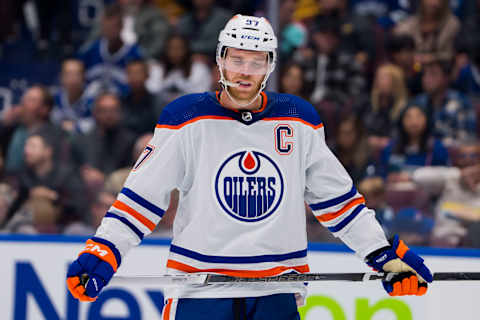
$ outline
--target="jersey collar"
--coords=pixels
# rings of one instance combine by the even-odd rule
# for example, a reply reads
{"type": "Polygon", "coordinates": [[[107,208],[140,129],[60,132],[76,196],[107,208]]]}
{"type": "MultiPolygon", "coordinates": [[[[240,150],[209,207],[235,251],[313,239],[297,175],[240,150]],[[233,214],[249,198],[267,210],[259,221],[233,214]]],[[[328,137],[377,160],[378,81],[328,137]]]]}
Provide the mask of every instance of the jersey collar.
{"type": "Polygon", "coordinates": [[[220,97],[222,90],[220,90],[215,92],[215,98],[217,103],[229,113],[230,113],[233,118],[247,125],[253,124],[255,122],[262,119],[269,112],[268,101],[268,96],[264,91],[260,92],[261,102],[261,107],[256,110],[241,110],[229,108],[222,105],[220,101],[220,97]]]}

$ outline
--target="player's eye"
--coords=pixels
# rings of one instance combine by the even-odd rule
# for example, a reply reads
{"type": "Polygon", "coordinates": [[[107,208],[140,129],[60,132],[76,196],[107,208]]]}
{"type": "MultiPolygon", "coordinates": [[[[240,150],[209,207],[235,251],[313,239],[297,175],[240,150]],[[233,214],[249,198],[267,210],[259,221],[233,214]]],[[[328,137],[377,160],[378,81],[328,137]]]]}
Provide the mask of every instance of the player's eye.
{"type": "Polygon", "coordinates": [[[257,69],[263,68],[265,67],[265,63],[261,62],[254,62],[253,61],[252,66],[257,69]]]}

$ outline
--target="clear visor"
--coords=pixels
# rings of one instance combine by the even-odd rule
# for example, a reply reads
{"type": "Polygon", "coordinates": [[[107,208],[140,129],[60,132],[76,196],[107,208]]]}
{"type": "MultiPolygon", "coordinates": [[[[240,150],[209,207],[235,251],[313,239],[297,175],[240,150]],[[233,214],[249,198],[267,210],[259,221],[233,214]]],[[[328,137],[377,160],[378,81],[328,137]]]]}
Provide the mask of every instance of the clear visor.
{"type": "Polygon", "coordinates": [[[222,68],[228,71],[237,73],[253,75],[262,75],[267,73],[269,66],[269,59],[268,55],[262,59],[254,58],[248,58],[233,56],[229,56],[221,58],[221,64],[222,68]]]}

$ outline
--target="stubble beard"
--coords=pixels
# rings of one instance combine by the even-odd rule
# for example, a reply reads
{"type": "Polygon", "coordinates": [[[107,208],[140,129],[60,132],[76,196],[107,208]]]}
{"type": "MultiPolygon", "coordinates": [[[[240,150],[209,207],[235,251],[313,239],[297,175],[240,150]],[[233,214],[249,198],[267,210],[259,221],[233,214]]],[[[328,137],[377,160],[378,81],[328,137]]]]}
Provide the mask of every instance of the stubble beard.
{"type": "MultiPolygon", "coordinates": [[[[258,81],[255,85],[255,89],[251,89],[253,90],[247,92],[237,88],[233,87],[229,87],[228,89],[231,96],[236,100],[241,103],[247,103],[251,101],[258,93],[261,87],[261,81],[258,81]]],[[[254,80],[248,79],[249,82],[256,81],[254,80]]]]}

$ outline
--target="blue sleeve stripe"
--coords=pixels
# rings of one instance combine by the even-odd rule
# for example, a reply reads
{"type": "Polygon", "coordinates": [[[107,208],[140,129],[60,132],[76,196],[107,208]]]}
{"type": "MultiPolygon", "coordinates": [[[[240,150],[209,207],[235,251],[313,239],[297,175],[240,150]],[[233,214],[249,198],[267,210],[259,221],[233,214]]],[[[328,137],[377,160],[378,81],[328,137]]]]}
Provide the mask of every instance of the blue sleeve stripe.
{"type": "Polygon", "coordinates": [[[138,236],[140,240],[143,240],[144,236],[144,234],[134,225],[124,217],[123,217],[111,212],[107,212],[105,216],[106,217],[117,219],[123,223],[127,226],[138,236]]]}
{"type": "Polygon", "coordinates": [[[325,201],[314,204],[309,205],[312,210],[319,210],[334,206],[339,204],[351,198],[356,195],[357,191],[354,185],[353,185],[350,191],[347,193],[341,196],[325,201]]]}
{"type": "Polygon", "coordinates": [[[251,263],[274,262],[282,261],[297,258],[302,258],[306,257],[307,253],[307,249],[302,250],[289,253],[285,254],[273,255],[245,256],[247,257],[223,256],[214,256],[201,254],[197,252],[188,249],[182,248],[172,244],[170,247],[170,251],[174,253],[188,257],[199,261],[213,263],[228,263],[247,264],[251,263]]]}
{"type": "Polygon", "coordinates": [[[148,201],[131,190],[131,189],[124,187],[120,192],[122,193],[135,202],[143,207],[147,209],[161,218],[164,215],[165,211],[148,201]]]}
{"type": "Polygon", "coordinates": [[[117,263],[117,267],[119,267],[121,263],[121,255],[120,253],[114,244],[111,242],[102,238],[94,237],[92,237],[91,240],[95,242],[103,244],[109,247],[112,251],[116,259],[117,263]]]}
{"type": "Polygon", "coordinates": [[[332,227],[328,227],[328,230],[332,232],[337,232],[344,228],[344,227],[356,217],[363,208],[365,208],[365,205],[361,204],[360,204],[352,211],[350,215],[349,215],[338,224],[332,227]]]}

